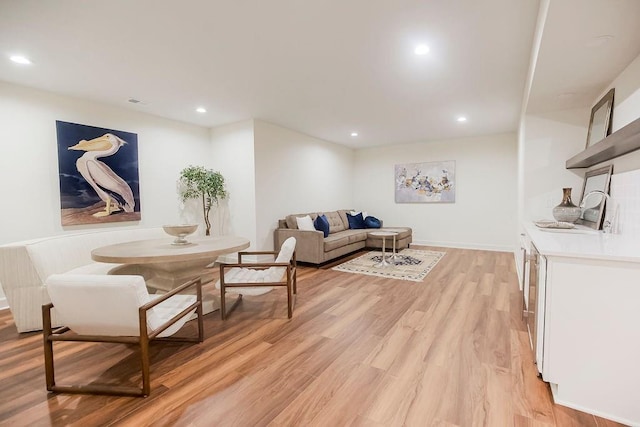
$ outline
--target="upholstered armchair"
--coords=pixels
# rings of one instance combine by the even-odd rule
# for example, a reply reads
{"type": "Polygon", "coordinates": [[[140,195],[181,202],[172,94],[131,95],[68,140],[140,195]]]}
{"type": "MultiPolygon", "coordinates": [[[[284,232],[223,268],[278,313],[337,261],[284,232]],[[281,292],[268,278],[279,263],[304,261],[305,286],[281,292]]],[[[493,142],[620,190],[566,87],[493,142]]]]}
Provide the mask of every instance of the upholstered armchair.
{"type": "Polygon", "coordinates": [[[150,391],[149,365],[149,340],[203,342],[202,298],[201,283],[199,279],[194,279],[163,295],[156,297],[148,294],[144,278],[140,276],[116,275],[81,275],[57,274],[47,277],[46,284],[52,303],[42,306],[46,384],[47,390],[55,392],[148,396],[150,391]],[[139,347],[142,381],[142,388],[102,385],[57,385],[55,379],[53,343],[57,341],[101,342],[133,344],[139,347]],[[198,333],[197,338],[184,338],[172,337],[192,316],[197,313],[198,333]],[[52,331],[51,317],[52,308],[64,326],[52,331]],[[196,294],[182,295],[186,290],[196,294]]]}
{"type": "Polygon", "coordinates": [[[238,264],[220,264],[220,279],[214,287],[220,289],[221,303],[221,317],[224,321],[227,316],[237,305],[242,299],[242,295],[259,295],[269,292],[275,287],[287,287],[287,295],[288,318],[292,318],[294,296],[297,292],[297,278],[295,250],[296,240],[293,236],[284,241],[279,252],[275,251],[252,251],[238,252],[238,264]],[[263,256],[270,255],[275,256],[275,261],[265,263],[247,262],[243,258],[249,256],[263,256]],[[226,293],[236,294],[239,296],[227,312],[226,306],[226,293]]]}

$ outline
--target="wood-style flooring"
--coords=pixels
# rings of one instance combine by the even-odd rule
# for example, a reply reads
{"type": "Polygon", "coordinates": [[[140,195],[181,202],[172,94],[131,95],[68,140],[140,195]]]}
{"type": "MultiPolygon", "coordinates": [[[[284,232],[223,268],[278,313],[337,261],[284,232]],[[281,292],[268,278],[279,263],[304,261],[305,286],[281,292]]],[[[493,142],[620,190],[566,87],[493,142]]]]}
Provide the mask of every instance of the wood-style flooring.
{"type": "MultiPolygon", "coordinates": [[[[618,424],[554,404],[547,384],[538,379],[521,314],[521,300],[512,253],[429,247],[447,254],[421,283],[332,271],[329,266],[321,268],[303,267],[299,268],[298,296],[292,320],[286,318],[286,291],[282,288],[260,297],[246,297],[224,323],[217,312],[205,316],[205,342],[201,344],[178,344],[156,343],[151,345],[151,396],[144,398],[51,394],[45,390],[41,333],[17,334],[8,309],[0,313],[0,425],[30,426],[67,425],[90,426],[116,425],[147,426],[610,426],[618,424]]],[[[87,343],[55,343],[57,382],[81,381],[135,385],[140,378],[137,355],[126,345],[87,343]]],[[[187,326],[184,333],[194,333],[194,325],[187,326]]]]}

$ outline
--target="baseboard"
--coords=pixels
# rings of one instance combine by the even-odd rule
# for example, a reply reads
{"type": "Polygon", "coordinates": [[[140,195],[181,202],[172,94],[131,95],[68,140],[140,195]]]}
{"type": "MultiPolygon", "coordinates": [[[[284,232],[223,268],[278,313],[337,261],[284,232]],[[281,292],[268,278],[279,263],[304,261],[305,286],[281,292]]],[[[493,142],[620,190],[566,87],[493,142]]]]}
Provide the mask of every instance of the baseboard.
{"type": "Polygon", "coordinates": [[[0,310],[8,309],[9,308],[7,299],[6,297],[2,297],[1,299],[0,297],[0,310]]]}
{"type": "Polygon", "coordinates": [[[410,245],[421,245],[428,246],[445,247],[467,249],[483,250],[503,252],[515,252],[516,248],[512,246],[495,245],[477,244],[472,243],[450,242],[429,241],[423,240],[414,240],[410,245]]]}

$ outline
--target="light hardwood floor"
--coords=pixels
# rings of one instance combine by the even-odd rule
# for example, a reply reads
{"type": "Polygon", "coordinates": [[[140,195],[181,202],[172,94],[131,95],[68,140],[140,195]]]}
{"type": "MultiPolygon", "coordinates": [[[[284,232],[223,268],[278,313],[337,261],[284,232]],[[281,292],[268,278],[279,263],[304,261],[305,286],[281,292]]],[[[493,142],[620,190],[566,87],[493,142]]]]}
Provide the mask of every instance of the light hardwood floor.
{"type": "MultiPolygon", "coordinates": [[[[286,292],[280,289],[261,297],[246,298],[224,323],[217,312],[205,316],[205,343],[190,345],[158,343],[151,346],[151,397],[143,398],[49,394],[45,391],[41,333],[17,334],[8,310],[0,312],[0,425],[35,426],[54,425],[259,426],[609,426],[618,424],[553,404],[548,386],[537,377],[521,315],[521,304],[512,254],[447,248],[427,248],[447,253],[422,283],[387,279],[332,271],[329,266],[321,268],[303,267],[299,268],[298,297],[292,320],[286,318],[286,292]]],[[[136,383],[140,377],[135,353],[125,345],[58,343],[56,347],[57,382],[79,380],[136,383]]],[[[195,326],[189,325],[185,332],[193,332],[195,326]]]]}

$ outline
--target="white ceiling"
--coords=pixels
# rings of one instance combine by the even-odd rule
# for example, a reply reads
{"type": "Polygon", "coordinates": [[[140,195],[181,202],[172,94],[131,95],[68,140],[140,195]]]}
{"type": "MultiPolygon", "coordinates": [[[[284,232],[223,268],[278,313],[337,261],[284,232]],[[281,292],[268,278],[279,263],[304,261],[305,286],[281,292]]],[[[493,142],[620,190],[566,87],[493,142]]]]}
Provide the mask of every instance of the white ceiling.
{"type": "Polygon", "coordinates": [[[640,54],[640,0],[551,0],[543,34],[528,105],[527,112],[536,113],[574,108],[591,108],[597,101],[611,82],[634,59],[640,54]]]}
{"type": "MultiPolygon", "coordinates": [[[[538,0],[347,0],[302,1],[298,0],[120,0],[98,1],[74,0],[0,0],[0,80],[128,108],[208,127],[253,118],[265,120],[320,138],[353,147],[371,146],[517,131],[538,9],[538,0]],[[32,66],[19,66],[7,60],[9,54],[23,53],[33,60],[32,66]],[[428,43],[431,53],[418,58],[412,51],[417,43],[428,43]],[[194,112],[197,105],[208,108],[206,115],[194,112]],[[144,105],[127,103],[128,98],[142,99],[144,105]],[[455,122],[459,114],[469,117],[466,123],[455,122]],[[352,131],[360,132],[357,138],[350,137],[352,131]]],[[[639,0],[553,0],[548,21],[555,29],[543,37],[543,49],[531,94],[531,102],[546,106],[559,87],[567,87],[566,74],[555,75],[552,64],[569,59],[566,51],[555,51],[557,38],[571,40],[569,47],[582,43],[584,26],[581,4],[623,5],[637,15],[623,13],[624,31],[640,20],[631,3],[640,4],[639,0]],[[557,2],[561,11],[554,15],[557,2]]],[[[598,74],[597,81],[582,81],[574,91],[581,93],[610,82],[615,75],[609,68],[598,74]]],[[[614,64],[618,72],[638,54],[636,43],[614,64]]]]}

